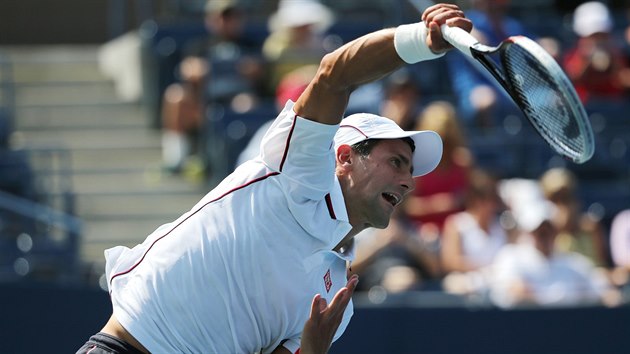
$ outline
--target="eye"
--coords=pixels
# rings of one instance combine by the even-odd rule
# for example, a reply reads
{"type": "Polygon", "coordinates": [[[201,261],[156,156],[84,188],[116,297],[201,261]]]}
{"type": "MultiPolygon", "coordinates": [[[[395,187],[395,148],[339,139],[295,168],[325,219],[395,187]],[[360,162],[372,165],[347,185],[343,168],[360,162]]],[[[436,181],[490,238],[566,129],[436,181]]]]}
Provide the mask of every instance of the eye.
{"type": "Polygon", "coordinates": [[[391,161],[392,165],[397,168],[400,168],[402,163],[402,161],[398,158],[392,158],[391,161]]]}

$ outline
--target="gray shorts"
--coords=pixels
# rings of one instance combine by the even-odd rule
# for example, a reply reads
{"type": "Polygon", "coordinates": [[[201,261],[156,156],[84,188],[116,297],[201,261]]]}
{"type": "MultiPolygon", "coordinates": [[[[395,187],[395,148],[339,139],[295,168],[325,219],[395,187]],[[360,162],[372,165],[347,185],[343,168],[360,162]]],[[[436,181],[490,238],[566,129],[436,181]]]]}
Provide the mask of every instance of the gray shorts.
{"type": "Polygon", "coordinates": [[[99,332],[89,338],[89,339],[75,354],[144,354],[134,347],[120,339],[104,333],[99,332]]]}

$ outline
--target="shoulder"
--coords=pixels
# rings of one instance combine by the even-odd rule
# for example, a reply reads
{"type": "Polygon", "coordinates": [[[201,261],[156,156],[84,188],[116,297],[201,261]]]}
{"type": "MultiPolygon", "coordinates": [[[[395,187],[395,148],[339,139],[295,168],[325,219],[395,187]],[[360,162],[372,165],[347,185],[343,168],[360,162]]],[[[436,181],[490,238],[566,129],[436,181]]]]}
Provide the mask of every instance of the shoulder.
{"type": "Polygon", "coordinates": [[[594,267],[593,263],[585,256],[576,252],[566,251],[568,252],[563,252],[556,254],[556,258],[571,268],[577,270],[587,271],[594,267]]]}
{"type": "Polygon", "coordinates": [[[580,228],[583,232],[591,234],[595,234],[601,231],[602,227],[601,225],[594,217],[587,213],[580,215],[580,217],[579,224],[580,228]]]}

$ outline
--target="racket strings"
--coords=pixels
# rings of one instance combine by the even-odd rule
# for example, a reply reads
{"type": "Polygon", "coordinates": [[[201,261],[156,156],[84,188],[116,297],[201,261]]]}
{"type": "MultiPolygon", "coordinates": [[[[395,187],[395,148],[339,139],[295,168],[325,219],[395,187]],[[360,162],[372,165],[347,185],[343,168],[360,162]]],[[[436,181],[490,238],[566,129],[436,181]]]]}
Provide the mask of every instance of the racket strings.
{"type": "Polygon", "coordinates": [[[510,45],[503,54],[503,61],[509,82],[518,104],[539,133],[553,146],[563,151],[572,158],[576,158],[586,153],[587,143],[583,138],[584,134],[582,132],[565,89],[552,76],[549,70],[544,66],[525,49],[518,45],[510,45]]]}

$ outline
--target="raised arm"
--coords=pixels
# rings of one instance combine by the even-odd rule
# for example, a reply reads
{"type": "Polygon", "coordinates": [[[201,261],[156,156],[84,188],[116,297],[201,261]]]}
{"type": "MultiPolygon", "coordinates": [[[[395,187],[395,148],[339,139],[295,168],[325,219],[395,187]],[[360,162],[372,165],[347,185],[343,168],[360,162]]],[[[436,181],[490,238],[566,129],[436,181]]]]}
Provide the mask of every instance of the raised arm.
{"type": "Polygon", "coordinates": [[[381,78],[405,64],[435,58],[452,47],[442,37],[439,26],[443,24],[460,27],[468,31],[472,30],[472,24],[458,7],[452,4],[438,4],[427,9],[422,16],[423,22],[414,25],[377,31],[366,35],[346,44],[323,58],[316,75],[305,91],[297,101],[294,110],[302,117],[327,124],[338,124],[342,118],[352,90],[358,86],[381,78]]]}

